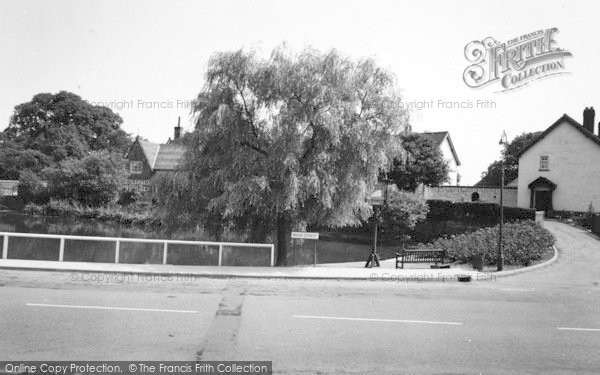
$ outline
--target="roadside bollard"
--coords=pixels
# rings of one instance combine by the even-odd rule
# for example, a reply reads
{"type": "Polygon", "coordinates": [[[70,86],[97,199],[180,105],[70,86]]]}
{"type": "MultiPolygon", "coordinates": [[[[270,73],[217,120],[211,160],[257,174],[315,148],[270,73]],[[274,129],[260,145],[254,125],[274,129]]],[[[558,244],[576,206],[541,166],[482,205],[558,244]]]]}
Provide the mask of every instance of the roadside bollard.
{"type": "Polygon", "coordinates": [[[471,261],[473,268],[481,272],[483,271],[484,263],[484,254],[478,254],[472,256],[471,261]]]}

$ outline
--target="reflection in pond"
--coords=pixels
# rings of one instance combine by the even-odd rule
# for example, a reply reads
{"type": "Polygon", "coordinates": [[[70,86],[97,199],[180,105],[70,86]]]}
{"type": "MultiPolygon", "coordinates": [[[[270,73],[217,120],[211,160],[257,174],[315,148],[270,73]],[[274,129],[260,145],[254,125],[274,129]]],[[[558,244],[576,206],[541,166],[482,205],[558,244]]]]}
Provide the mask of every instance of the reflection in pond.
{"type": "Polygon", "coordinates": [[[174,233],[170,233],[164,230],[151,229],[141,226],[130,224],[123,224],[92,219],[72,217],[34,216],[5,211],[0,213],[0,231],[28,233],[57,234],[91,236],[123,237],[132,238],[147,238],[211,240],[202,230],[190,231],[177,231],[174,233]]]}

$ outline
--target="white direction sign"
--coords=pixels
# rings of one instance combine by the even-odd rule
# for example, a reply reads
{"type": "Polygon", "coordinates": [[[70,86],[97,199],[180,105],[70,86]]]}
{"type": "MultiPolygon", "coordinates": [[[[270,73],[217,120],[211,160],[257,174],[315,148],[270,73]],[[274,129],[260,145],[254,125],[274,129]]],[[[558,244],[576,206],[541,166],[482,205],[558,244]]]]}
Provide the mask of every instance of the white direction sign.
{"type": "Polygon", "coordinates": [[[311,239],[318,240],[319,238],[319,233],[317,232],[292,232],[291,235],[292,238],[299,239],[311,239]]]}

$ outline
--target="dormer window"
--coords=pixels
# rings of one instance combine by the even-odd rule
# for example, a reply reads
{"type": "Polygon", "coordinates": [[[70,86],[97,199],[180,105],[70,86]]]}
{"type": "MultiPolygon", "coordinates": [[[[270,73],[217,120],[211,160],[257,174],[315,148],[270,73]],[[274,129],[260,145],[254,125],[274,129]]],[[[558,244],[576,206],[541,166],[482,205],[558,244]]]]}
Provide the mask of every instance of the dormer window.
{"type": "Polygon", "coordinates": [[[539,169],[541,171],[548,171],[549,169],[549,156],[540,156],[540,160],[539,169]]]}
{"type": "Polygon", "coordinates": [[[131,161],[130,164],[130,173],[133,174],[141,174],[142,172],[142,162],[140,161],[131,161]]]}

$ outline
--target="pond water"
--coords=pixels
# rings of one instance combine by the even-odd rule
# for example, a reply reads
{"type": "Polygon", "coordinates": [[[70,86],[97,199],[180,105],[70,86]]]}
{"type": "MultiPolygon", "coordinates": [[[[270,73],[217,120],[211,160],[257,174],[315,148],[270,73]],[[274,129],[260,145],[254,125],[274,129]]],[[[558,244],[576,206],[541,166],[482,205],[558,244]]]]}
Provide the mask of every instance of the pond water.
{"type": "MultiPolygon", "coordinates": [[[[35,216],[5,211],[0,213],[0,232],[7,232],[49,234],[150,239],[181,239],[203,241],[211,241],[211,238],[204,238],[202,231],[181,231],[169,234],[139,226],[122,224],[91,219],[70,217],[35,216]]],[[[120,263],[145,264],[162,264],[164,243],[137,241],[120,242],[120,253],[116,253],[116,240],[93,240],[67,239],[64,243],[64,261],[91,262],[114,262],[117,255],[120,263]]],[[[58,260],[60,244],[58,239],[46,238],[30,238],[10,237],[8,244],[7,259],[46,260],[58,260]]],[[[168,244],[168,264],[191,265],[218,265],[219,253],[219,245],[177,244],[168,244]]],[[[232,245],[223,245],[222,263],[227,266],[268,266],[270,262],[270,249],[263,247],[243,247],[232,245]]],[[[0,236],[0,249],[5,237],[0,236]]]]}
{"type": "Polygon", "coordinates": [[[10,232],[31,233],[94,236],[122,237],[133,238],[166,238],[162,236],[158,237],[156,232],[149,231],[140,226],[129,225],[114,223],[91,219],[71,217],[33,216],[10,211],[0,211],[0,232],[10,232]]]}
{"type": "MultiPolygon", "coordinates": [[[[214,241],[202,232],[181,231],[173,233],[167,233],[163,231],[149,230],[141,226],[129,225],[92,219],[73,217],[36,216],[28,215],[12,211],[0,211],[0,232],[8,232],[94,236],[157,239],[180,239],[214,241]]],[[[326,241],[320,240],[317,244],[317,263],[333,263],[365,260],[370,251],[370,245],[362,243],[335,241],[326,241]]],[[[314,260],[314,254],[312,241],[306,241],[305,246],[291,246],[288,256],[288,264],[312,264],[314,260]]],[[[380,250],[380,255],[384,258],[393,257],[393,249],[384,246],[380,250]]]]}

